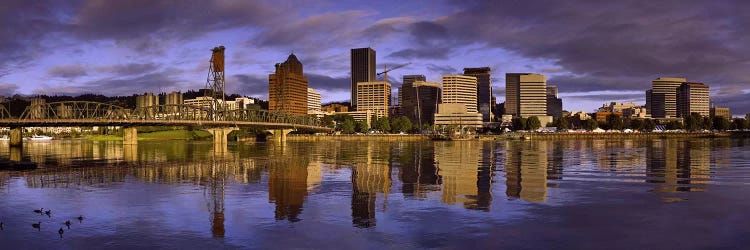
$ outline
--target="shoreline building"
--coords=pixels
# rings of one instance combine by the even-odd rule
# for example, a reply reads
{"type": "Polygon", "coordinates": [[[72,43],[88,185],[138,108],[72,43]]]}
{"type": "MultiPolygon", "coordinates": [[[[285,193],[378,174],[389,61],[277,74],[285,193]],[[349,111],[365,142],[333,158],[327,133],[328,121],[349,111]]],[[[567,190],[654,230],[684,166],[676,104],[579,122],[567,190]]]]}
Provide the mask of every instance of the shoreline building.
{"type": "Polygon", "coordinates": [[[732,116],[729,108],[727,107],[713,107],[711,108],[710,109],[710,116],[711,118],[716,117],[723,117],[730,121],[732,120],[732,116]]]}
{"type": "Polygon", "coordinates": [[[462,128],[481,128],[483,124],[482,119],[482,114],[477,111],[476,90],[476,77],[472,76],[458,75],[444,75],[442,78],[443,83],[442,88],[442,103],[438,105],[437,113],[434,116],[435,121],[434,126],[456,126],[462,128]]]}
{"type": "Polygon", "coordinates": [[[361,82],[357,83],[357,93],[356,97],[358,101],[358,105],[356,111],[365,111],[367,110],[372,111],[377,118],[388,117],[391,97],[391,84],[386,81],[378,81],[374,82],[361,82]]]}
{"type": "Polygon", "coordinates": [[[540,74],[526,73],[506,73],[506,103],[505,105],[506,113],[515,117],[527,118],[535,116],[538,118],[543,126],[552,121],[552,117],[547,115],[547,96],[546,77],[540,74]]]}
{"type": "Polygon", "coordinates": [[[307,92],[308,80],[303,74],[303,65],[292,52],[284,63],[277,63],[275,66],[276,72],[269,75],[269,111],[299,116],[306,116],[308,111],[307,102],[307,92]]]}
{"type": "Polygon", "coordinates": [[[702,83],[688,82],[681,84],[677,91],[677,117],[688,117],[693,113],[697,113],[705,117],[710,116],[709,103],[709,87],[702,83]]]}
{"type": "Polygon", "coordinates": [[[400,114],[406,116],[414,124],[434,124],[434,115],[437,110],[437,106],[440,102],[441,98],[441,88],[439,83],[431,82],[426,82],[424,75],[407,75],[403,77],[403,83],[399,91],[399,94],[402,100],[399,100],[400,110],[400,114]]]}
{"type": "Polygon", "coordinates": [[[547,97],[546,95],[547,103],[547,115],[551,116],[554,118],[561,118],[563,109],[562,108],[562,99],[558,97],[558,90],[557,86],[551,85],[546,87],[547,97]]]}
{"type": "Polygon", "coordinates": [[[181,112],[180,111],[180,107],[178,107],[184,103],[184,98],[181,92],[172,92],[165,95],[165,105],[168,105],[165,111],[172,114],[181,112]]]}
{"type": "Polygon", "coordinates": [[[321,95],[318,91],[317,93],[313,88],[307,88],[307,106],[308,114],[318,114],[322,112],[321,103],[321,95]]]}
{"type": "Polygon", "coordinates": [[[357,110],[358,102],[357,96],[358,90],[358,82],[372,82],[376,81],[376,51],[369,47],[367,48],[361,48],[351,49],[351,77],[350,81],[351,93],[350,105],[352,110],[357,110]]]}
{"type": "Polygon", "coordinates": [[[652,81],[652,89],[648,92],[646,97],[651,117],[656,118],[673,118],[677,117],[677,88],[679,88],[681,84],[687,82],[686,78],[665,77],[661,77],[652,81]]]}
{"type": "Polygon", "coordinates": [[[483,122],[490,122],[493,120],[494,116],[492,112],[494,104],[493,99],[492,93],[491,78],[491,71],[490,67],[480,67],[478,68],[464,68],[464,75],[469,76],[473,76],[477,78],[477,90],[476,94],[477,98],[477,106],[478,112],[482,114],[483,122]]]}

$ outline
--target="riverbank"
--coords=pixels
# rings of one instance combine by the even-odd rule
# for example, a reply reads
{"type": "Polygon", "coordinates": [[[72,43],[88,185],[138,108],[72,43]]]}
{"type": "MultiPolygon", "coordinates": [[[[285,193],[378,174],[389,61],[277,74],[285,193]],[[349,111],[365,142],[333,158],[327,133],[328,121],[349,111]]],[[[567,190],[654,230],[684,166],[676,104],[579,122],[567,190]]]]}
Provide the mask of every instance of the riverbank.
{"type": "Polygon", "coordinates": [[[577,139],[646,139],[673,138],[708,138],[731,137],[733,133],[727,132],[662,132],[640,133],[632,133],[612,132],[596,133],[592,132],[582,133],[576,133],[562,132],[560,133],[510,133],[499,135],[482,135],[477,138],[480,140],[497,140],[520,139],[577,139]]]}
{"type": "MultiPolygon", "coordinates": [[[[663,132],[641,133],[619,133],[615,132],[595,133],[591,132],[585,133],[572,133],[562,132],[560,133],[508,133],[496,135],[477,135],[474,140],[488,141],[497,140],[539,139],[640,139],[677,138],[707,138],[730,137],[748,137],[750,132],[696,132],[692,133],[686,132],[671,132],[667,133],[663,132]]],[[[370,134],[354,135],[303,135],[287,135],[287,141],[411,141],[430,140],[430,136],[424,135],[379,134],[374,135],[370,134]]]]}
{"type": "Polygon", "coordinates": [[[351,135],[312,135],[296,134],[292,134],[287,136],[287,141],[416,141],[427,140],[431,139],[426,135],[412,134],[373,134],[351,135]]]}
{"type": "MultiPolygon", "coordinates": [[[[209,132],[200,130],[195,130],[191,131],[185,130],[171,130],[167,131],[161,131],[146,133],[138,133],[138,140],[207,140],[212,136],[209,132]]],[[[83,138],[94,141],[122,141],[124,137],[115,135],[91,135],[83,138]]]]}

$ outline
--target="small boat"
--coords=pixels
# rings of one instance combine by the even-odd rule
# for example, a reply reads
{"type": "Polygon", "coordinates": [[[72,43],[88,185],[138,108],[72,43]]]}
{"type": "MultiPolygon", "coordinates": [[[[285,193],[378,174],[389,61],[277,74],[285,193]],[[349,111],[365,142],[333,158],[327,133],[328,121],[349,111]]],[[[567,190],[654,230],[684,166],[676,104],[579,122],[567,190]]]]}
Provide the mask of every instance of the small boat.
{"type": "Polygon", "coordinates": [[[53,138],[53,137],[41,135],[35,135],[31,137],[30,136],[29,140],[36,141],[43,141],[52,140],[53,138]]]}

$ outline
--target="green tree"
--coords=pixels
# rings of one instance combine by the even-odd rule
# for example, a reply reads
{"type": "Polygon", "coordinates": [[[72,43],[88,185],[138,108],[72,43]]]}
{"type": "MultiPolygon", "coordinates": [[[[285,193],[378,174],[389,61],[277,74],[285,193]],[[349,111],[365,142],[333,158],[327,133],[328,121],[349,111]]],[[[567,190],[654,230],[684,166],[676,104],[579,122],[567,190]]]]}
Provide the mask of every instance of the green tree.
{"type": "Polygon", "coordinates": [[[562,130],[569,129],[570,125],[570,122],[568,117],[563,117],[556,119],[553,123],[553,125],[555,128],[556,126],[558,130],[562,130]]]}
{"type": "Polygon", "coordinates": [[[530,131],[536,130],[541,127],[541,123],[538,117],[534,116],[528,118],[526,126],[528,130],[532,130],[530,131]]]}
{"type": "Polygon", "coordinates": [[[742,130],[748,128],[748,123],[746,119],[742,118],[735,118],[732,123],[732,126],[730,126],[734,129],[742,130]]]}
{"type": "Polygon", "coordinates": [[[633,119],[635,120],[631,120],[628,127],[633,130],[638,131],[640,131],[644,129],[645,125],[643,120],[639,119],[633,119]]]}
{"type": "Polygon", "coordinates": [[[357,132],[364,133],[368,132],[369,128],[366,122],[367,121],[361,120],[359,121],[357,121],[355,125],[355,129],[357,132]]]}
{"type": "Polygon", "coordinates": [[[624,124],[622,119],[620,116],[613,114],[611,114],[607,116],[607,125],[609,129],[618,130],[622,130],[624,126],[624,124]]]}
{"type": "Polygon", "coordinates": [[[644,120],[644,126],[643,128],[647,131],[651,132],[652,131],[656,128],[656,125],[653,119],[648,119],[644,120]]]}
{"type": "Polygon", "coordinates": [[[589,119],[582,122],[584,123],[583,125],[585,129],[590,131],[596,129],[598,126],[598,124],[596,120],[594,119],[589,119]]]}
{"type": "Polygon", "coordinates": [[[345,119],[341,124],[341,129],[343,133],[348,134],[353,134],[355,131],[355,124],[353,119],[345,119]]]}
{"type": "Polygon", "coordinates": [[[713,128],[717,130],[724,131],[729,129],[731,125],[729,121],[725,118],[720,116],[716,116],[713,118],[712,125],[713,123],[713,128]]]}
{"type": "Polygon", "coordinates": [[[513,124],[513,129],[516,130],[522,130],[526,129],[527,119],[525,118],[516,117],[518,118],[513,118],[512,122],[513,124]]]}
{"type": "Polygon", "coordinates": [[[691,115],[684,118],[685,129],[689,130],[690,131],[694,131],[699,130],[703,128],[703,117],[698,113],[691,113],[691,115]]]}
{"type": "Polygon", "coordinates": [[[412,122],[405,116],[402,116],[396,119],[399,121],[397,128],[398,131],[401,132],[408,132],[412,130],[413,126],[412,122]]]}
{"type": "Polygon", "coordinates": [[[321,124],[322,122],[323,126],[333,128],[335,124],[334,121],[333,116],[326,115],[328,116],[324,116],[321,120],[321,124]]]}
{"type": "Polygon", "coordinates": [[[676,121],[669,121],[671,122],[667,123],[666,128],[668,130],[674,130],[683,129],[683,125],[682,122],[676,121]]]}
{"type": "Polygon", "coordinates": [[[703,117],[703,129],[707,130],[711,130],[713,127],[713,120],[709,117],[703,117]]]}
{"type": "Polygon", "coordinates": [[[389,119],[385,117],[382,117],[375,120],[375,126],[374,126],[376,130],[386,133],[392,130],[391,129],[391,128],[389,119]]]}

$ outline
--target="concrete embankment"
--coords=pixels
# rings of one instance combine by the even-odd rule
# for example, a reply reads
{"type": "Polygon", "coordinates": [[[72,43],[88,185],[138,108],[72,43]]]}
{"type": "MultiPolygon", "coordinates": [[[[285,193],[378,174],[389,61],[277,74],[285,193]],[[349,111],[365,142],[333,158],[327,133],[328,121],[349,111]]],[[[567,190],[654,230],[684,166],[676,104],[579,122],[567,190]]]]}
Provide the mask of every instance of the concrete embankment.
{"type": "Polygon", "coordinates": [[[500,135],[485,135],[479,136],[479,140],[491,140],[524,139],[595,139],[649,139],[672,138],[705,138],[728,137],[732,136],[732,133],[725,132],[685,133],[687,132],[679,133],[678,132],[672,133],[614,133],[610,132],[600,133],[595,133],[590,133],[511,133],[500,135]]]}
{"type": "Polygon", "coordinates": [[[412,135],[390,134],[364,135],[311,135],[296,134],[287,136],[287,141],[414,141],[429,140],[430,138],[425,135],[412,135]]]}

